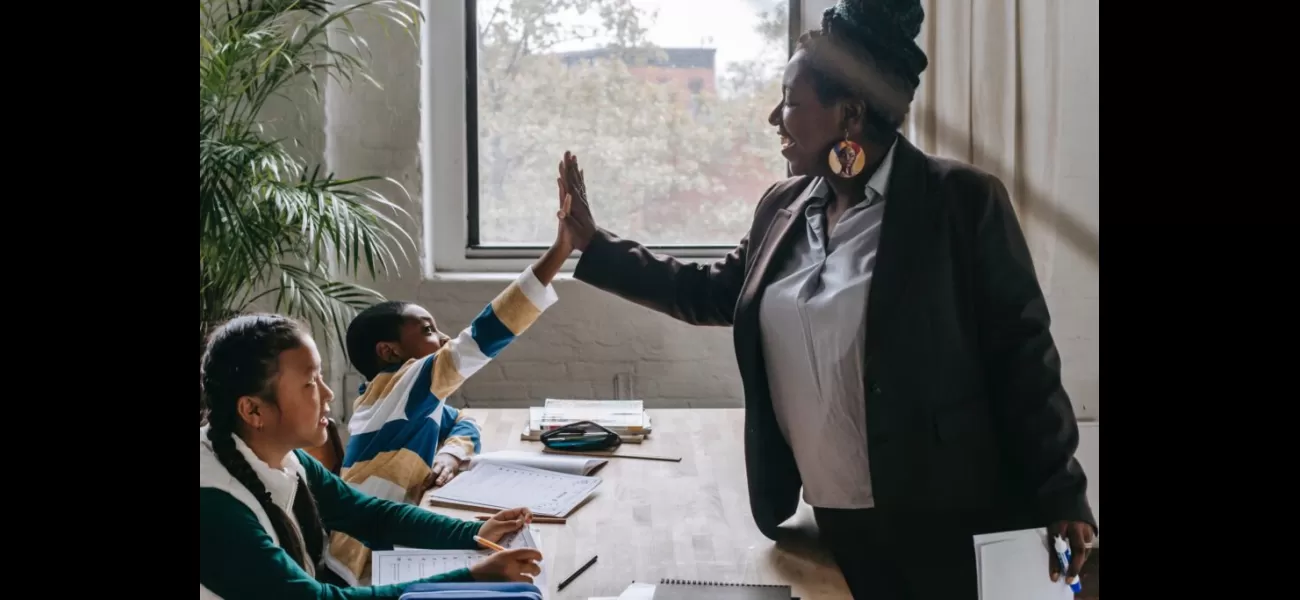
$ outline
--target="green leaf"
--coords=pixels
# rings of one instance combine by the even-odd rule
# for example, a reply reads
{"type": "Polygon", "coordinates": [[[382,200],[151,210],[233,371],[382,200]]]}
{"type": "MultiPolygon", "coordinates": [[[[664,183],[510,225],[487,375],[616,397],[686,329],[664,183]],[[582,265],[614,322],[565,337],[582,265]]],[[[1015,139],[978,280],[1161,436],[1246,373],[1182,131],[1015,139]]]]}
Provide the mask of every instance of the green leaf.
{"type": "Polygon", "coordinates": [[[200,332],[259,303],[274,300],[273,309],[308,321],[338,339],[357,309],[383,298],[378,292],[349,280],[387,276],[409,257],[405,246],[415,243],[405,228],[415,223],[398,202],[373,187],[383,181],[408,201],[407,191],[391,179],[375,177],[340,178],[288,151],[298,140],[266,137],[262,113],[271,97],[292,98],[297,90],[319,100],[321,84],[330,77],[339,82],[373,81],[366,72],[367,44],[354,34],[339,35],[342,45],[331,40],[331,31],[344,31],[357,18],[374,18],[407,30],[418,24],[419,8],[409,0],[371,0],[340,6],[322,0],[200,0],[200,332]]]}

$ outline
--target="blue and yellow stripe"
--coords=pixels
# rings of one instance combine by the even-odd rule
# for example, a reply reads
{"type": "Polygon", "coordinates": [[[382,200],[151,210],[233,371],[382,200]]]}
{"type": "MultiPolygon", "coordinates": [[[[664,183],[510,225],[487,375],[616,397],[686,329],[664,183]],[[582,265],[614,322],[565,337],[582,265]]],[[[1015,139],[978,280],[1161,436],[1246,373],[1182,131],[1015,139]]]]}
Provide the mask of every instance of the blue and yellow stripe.
{"type": "MultiPolygon", "coordinates": [[[[482,450],[477,425],[444,402],[470,378],[524,332],[557,300],[553,288],[538,281],[529,268],[500,293],[457,335],[431,356],[410,360],[397,369],[377,375],[354,404],[356,411],[349,425],[351,434],[342,465],[342,478],[350,484],[370,490],[385,489],[402,498],[387,498],[412,503],[419,500],[436,454],[443,451],[464,460],[482,450]],[[440,419],[431,418],[440,411],[440,419]]],[[[358,541],[338,532],[331,536],[331,554],[361,579],[369,570],[369,549],[358,541]]]]}

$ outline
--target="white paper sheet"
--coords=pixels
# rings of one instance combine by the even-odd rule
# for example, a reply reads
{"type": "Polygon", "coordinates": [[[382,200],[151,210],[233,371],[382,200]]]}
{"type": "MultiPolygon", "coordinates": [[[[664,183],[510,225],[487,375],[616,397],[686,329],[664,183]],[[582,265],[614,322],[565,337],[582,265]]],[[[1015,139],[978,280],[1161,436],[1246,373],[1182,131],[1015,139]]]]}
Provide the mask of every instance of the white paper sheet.
{"type": "Polygon", "coordinates": [[[655,584],[639,583],[633,583],[621,593],[617,600],[653,600],[656,588],[655,584]]]}
{"type": "MultiPolygon", "coordinates": [[[[467,568],[491,555],[493,551],[485,550],[432,550],[398,547],[390,551],[377,551],[372,553],[371,585],[387,585],[412,581],[461,568],[467,568]]],[[[509,549],[524,547],[541,549],[541,533],[534,525],[502,538],[501,545],[509,549]]],[[[541,571],[533,583],[545,592],[548,588],[547,569],[545,558],[539,564],[541,571]]]]}
{"type": "Polygon", "coordinates": [[[481,507],[504,509],[525,506],[538,516],[564,517],[591,494],[602,481],[598,476],[578,476],[519,466],[485,463],[458,476],[445,486],[436,490],[430,498],[446,502],[481,507]]]}
{"type": "Polygon", "coordinates": [[[1046,529],[1041,528],[974,536],[980,600],[1073,600],[1074,594],[1062,578],[1052,583],[1049,572],[1049,554],[1046,529]]]}
{"type": "Polygon", "coordinates": [[[477,455],[471,459],[471,469],[481,464],[492,464],[521,466],[581,476],[587,475],[597,468],[607,463],[607,459],[536,452],[508,451],[498,451],[477,455]]]}

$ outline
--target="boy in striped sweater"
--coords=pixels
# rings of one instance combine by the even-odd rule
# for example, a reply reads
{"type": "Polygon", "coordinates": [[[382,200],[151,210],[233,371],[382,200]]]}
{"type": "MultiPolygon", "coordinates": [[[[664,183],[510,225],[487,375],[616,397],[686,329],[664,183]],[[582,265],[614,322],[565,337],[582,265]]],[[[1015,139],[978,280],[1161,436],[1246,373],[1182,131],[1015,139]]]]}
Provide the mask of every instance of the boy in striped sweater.
{"type": "MultiPolygon", "coordinates": [[[[558,299],[550,282],[574,249],[562,227],[550,249],[503,290],[455,338],[442,333],[430,312],[413,303],[396,301],[377,304],[360,313],[348,327],[346,345],[350,362],[367,380],[355,402],[341,473],[342,479],[364,493],[398,502],[417,503],[428,488],[445,484],[470,457],[481,450],[478,425],[445,402],[465,381],[493,359],[558,299]]],[[[381,549],[337,532],[331,536],[332,571],[344,567],[356,581],[368,580],[370,550],[381,549]]],[[[567,212],[567,201],[561,188],[561,220],[567,212]]]]}

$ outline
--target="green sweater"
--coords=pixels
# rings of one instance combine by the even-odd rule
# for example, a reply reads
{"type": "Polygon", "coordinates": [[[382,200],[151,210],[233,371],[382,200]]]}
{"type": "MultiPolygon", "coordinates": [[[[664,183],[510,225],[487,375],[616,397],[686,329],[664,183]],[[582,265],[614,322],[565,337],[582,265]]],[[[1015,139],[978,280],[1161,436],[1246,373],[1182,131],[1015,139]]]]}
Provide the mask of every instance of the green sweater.
{"type": "MultiPolygon", "coordinates": [[[[410,583],[473,581],[467,569],[460,569],[408,583],[380,586],[343,588],[319,582],[298,566],[297,562],[275,542],[246,504],[225,491],[210,487],[200,487],[200,583],[214,593],[228,600],[263,598],[281,600],[310,599],[398,598],[410,583]]],[[[295,452],[307,475],[306,482],[317,501],[321,518],[327,530],[343,532],[364,542],[381,543],[428,549],[471,549],[477,546],[473,540],[483,523],[450,518],[417,507],[376,498],[355,490],[301,450],[295,452]]]]}

